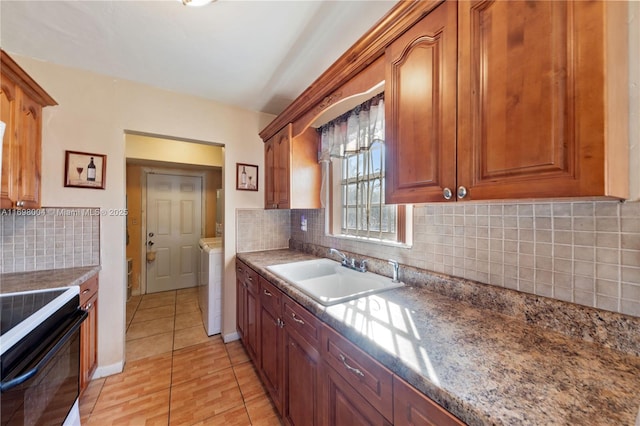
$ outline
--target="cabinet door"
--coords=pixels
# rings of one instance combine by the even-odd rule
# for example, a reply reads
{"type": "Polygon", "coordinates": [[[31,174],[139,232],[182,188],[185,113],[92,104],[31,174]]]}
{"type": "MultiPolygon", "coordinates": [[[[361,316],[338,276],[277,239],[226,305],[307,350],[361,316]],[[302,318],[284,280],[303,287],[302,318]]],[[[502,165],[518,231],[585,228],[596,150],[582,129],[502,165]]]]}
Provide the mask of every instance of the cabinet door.
{"type": "Polygon", "coordinates": [[[604,47],[603,21],[605,2],[459,1],[460,78],[459,83],[458,184],[468,189],[468,198],[477,199],[604,195],[605,91],[603,75],[604,47]]]}
{"type": "Polygon", "coordinates": [[[40,202],[41,158],[41,116],[42,108],[39,104],[28,97],[23,95],[20,100],[21,105],[19,111],[17,133],[18,148],[20,169],[17,183],[18,195],[18,201],[22,203],[19,207],[30,208],[40,208],[40,202]]]}
{"type": "Polygon", "coordinates": [[[275,137],[273,137],[265,142],[265,209],[273,209],[277,208],[276,197],[276,168],[275,137]]]}
{"type": "Polygon", "coordinates": [[[236,327],[240,338],[244,343],[246,331],[246,295],[245,274],[246,266],[240,262],[236,262],[236,327]]]}
{"type": "Polygon", "coordinates": [[[385,200],[387,204],[442,201],[445,187],[455,191],[456,169],[456,93],[457,31],[455,2],[449,1],[439,6],[392,43],[385,51],[386,71],[385,104],[386,128],[386,183],[385,200]]]}
{"type": "Polygon", "coordinates": [[[290,125],[276,135],[275,145],[276,167],[276,203],[279,209],[288,209],[290,205],[290,151],[291,127],[290,125]]]}
{"type": "Polygon", "coordinates": [[[10,80],[1,75],[0,86],[0,120],[6,124],[5,132],[3,137],[2,146],[2,175],[0,179],[1,186],[0,193],[0,208],[12,208],[15,195],[12,193],[14,186],[15,175],[18,171],[16,170],[18,165],[15,152],[16,147],[15,134],[17,103],[17,89],[15,84],[10,80]]]}
{"type": "Polygon", "coordinates": [[[394,425],[401,426],[464,426],[462,422],[430,399],[402,380],[394,376],[393,386],[394,400],[394,425]]]}
{"type": "Polygon", "coordinates": [[[260,276],[260,355],[260,372],[264,383],[279,413],[282,413],[282,399],[284,375],[283,370],[284,366],[283,362],[284,358],[283,347],[283,332],[281,318],[281,305],[280,301],[282,293],[260,276]]]}
{"type": "Polygon", "coordinates": [[[260,354],[259,349],[259,325],[258,320],[260,315],[259,310],[260,306],[259,302],[258,287],[259,285],[257,275],[253,270],[249,270],[245,282],[247,285],[245,308],[246,322],[245,337],[245,341],[244,341],[247,352],[256,365],[259,365],[260,354]]]}
{"type": "Polygon", "coordinates": [[[303,338],[295,332],[287,329],[288,325],[285,324],[284,360],[285,368],[285,384],[283,414],[283,419],[286,425],[309,426],[315,426],[320,424],[319,417],[319,403],[318,399],[319,389],[319,379],[320,357],[317,350],[303,338]]]}
{"type": "Polygon", "coordinates": [[[89,383],[97,366],[97,338],[98,296],[97,291],[82,308],[87,311],[88,315],[80,329],[80,349],[81,353],[80,358],[80,392],[84,391],[89,383]]]}
{"type": "Polygon", "coordinates": [[[371,426],[376,425],[385,426],[391,424],[359,393],[339,374],[332,367],[326,366],[323,370],[324,387],[323,391],[326,402],[323,408],[326,412],[323,424],[326,426],[371,426]]]}

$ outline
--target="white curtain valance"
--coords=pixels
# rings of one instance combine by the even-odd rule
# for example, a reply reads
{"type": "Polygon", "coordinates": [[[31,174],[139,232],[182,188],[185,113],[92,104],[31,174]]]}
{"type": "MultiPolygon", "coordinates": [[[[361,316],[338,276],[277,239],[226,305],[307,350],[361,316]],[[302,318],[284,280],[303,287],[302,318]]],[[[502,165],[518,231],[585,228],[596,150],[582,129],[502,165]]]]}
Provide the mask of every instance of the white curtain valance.
{"type": "Polygon", "coordinates": [[[319,155],[319,162],[329,162],[332,157],[344,157],[346,153],[355,153],[369,148],[374,141],[384,141],[385,131],[384,108],[384,93],[381,93],[339,117],[322,126],[318,130],[321,134],[321,147],[319,155]]]}

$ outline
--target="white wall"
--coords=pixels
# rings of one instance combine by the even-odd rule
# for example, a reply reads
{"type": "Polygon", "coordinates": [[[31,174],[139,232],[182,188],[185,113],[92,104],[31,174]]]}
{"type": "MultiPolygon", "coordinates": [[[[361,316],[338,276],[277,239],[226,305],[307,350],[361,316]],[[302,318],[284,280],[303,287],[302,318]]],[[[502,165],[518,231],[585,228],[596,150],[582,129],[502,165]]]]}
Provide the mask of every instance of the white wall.
{"type": "MultiPolygon", "coordinates": [[[[58,102],[58,106],[46,108],[43,114],[42,206],[125,208],[125,130],[225,144],[224,186],[226,200],[225,209],[225,257],[225,285],[223,291],[223,305],[228,306],[223,315],[223,334],[235,333],[235,276],[233,262],[235,251],[235,208],[263,208],[263,184],[259,192],[235,191],[235,162],[259,164],[261,173],[260,180],[264,183],[263,164],[263,145],[257,133],[272,120],[273,116],[234,108],[196,97],[182,95],[131,82],[119,80],[76,69],[59,66],[16,55],[11,56],[58,102]],[[74,150],[107,154],[106,190],[63,188],[64,150],[74,150]]],[[[123,367],[125,338],[124,333],[126,282],[125,257],[125,217],[103,216],[100,225],[101,241],[100,258],[102,267],[100,277],[98,334],[99,338],[98,376],[116,373],[123,367]]]]}

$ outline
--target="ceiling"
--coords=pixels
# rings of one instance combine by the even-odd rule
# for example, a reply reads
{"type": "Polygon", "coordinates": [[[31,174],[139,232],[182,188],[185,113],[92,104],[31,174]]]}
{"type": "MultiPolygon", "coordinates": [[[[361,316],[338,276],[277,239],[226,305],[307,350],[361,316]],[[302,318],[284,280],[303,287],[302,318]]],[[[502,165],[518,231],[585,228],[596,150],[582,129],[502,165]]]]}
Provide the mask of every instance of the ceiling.
{"type": "Polygon", "coordinates": [[[58,1],[0,0],[0,43],[6,52],[142,83],[176,92],[195,95],[250,110],[278,114],[298,96],[357,40],[395,5],[396,0],[335,0],[257,1],[223,0],[201,7],[186,7],[178,0],[58,1]]]}

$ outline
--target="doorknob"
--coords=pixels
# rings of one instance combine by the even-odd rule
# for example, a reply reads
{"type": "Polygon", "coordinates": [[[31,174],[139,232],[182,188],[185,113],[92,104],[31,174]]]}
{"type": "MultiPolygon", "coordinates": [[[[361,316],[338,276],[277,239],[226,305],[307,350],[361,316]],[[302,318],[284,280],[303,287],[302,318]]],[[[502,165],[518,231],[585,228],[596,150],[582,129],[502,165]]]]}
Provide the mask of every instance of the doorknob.
{"type": "Polygon", "coordinates": [[[151,246],[150,247],[154,245],[154,242],[153,241],[149,241],[147,244],[149,245],[147,246],[151,246]]]}
{"type": "Polygon", "coordinates": [[[154,233],[153,232],[149,232],[148,236],[151,238],[152,237],[154,237],[154,233]]]}

